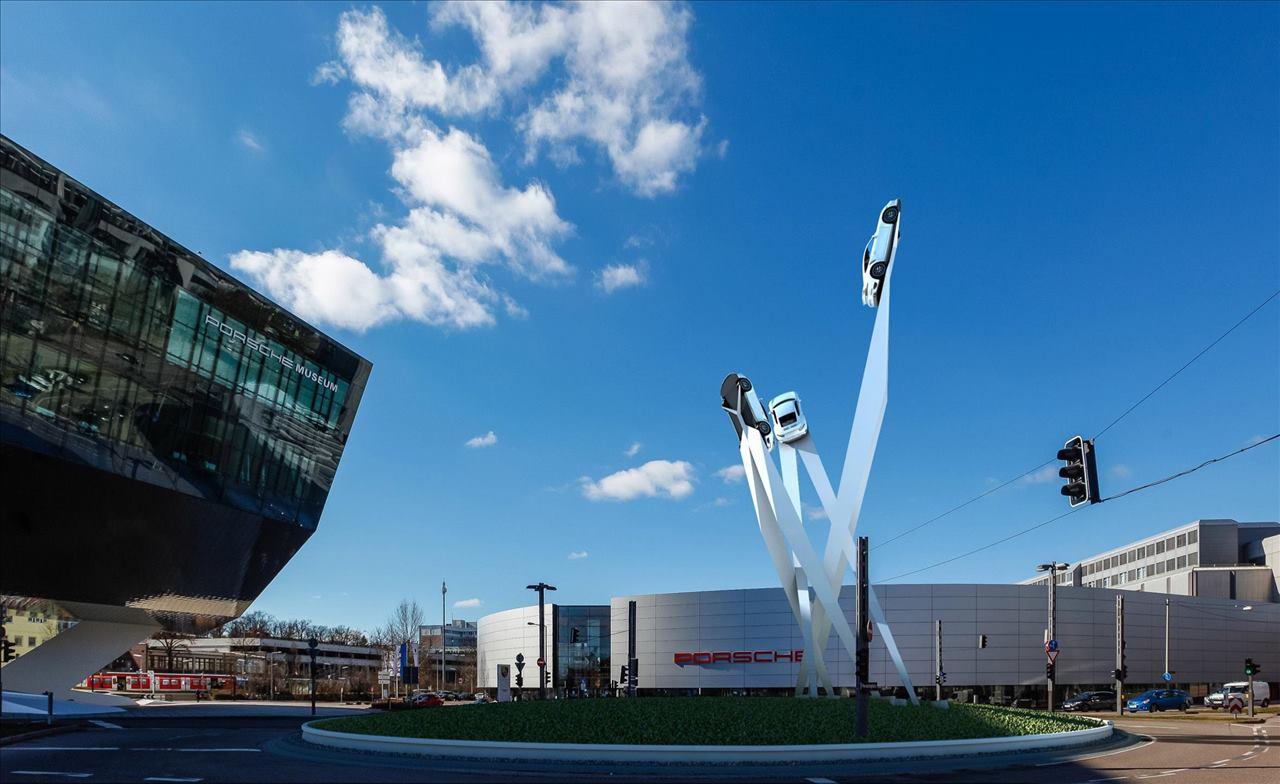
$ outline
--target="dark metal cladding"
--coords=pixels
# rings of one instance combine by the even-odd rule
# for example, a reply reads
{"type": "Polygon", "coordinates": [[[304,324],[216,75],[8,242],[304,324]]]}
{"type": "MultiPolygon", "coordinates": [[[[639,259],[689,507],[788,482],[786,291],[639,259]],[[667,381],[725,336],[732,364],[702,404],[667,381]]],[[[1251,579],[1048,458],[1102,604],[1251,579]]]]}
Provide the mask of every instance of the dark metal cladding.
{"type": "Polygon", "coordinates": [[[3,467],[4,568],[0,572],[0,594],[148,610],[171,628],[203,628],[241,613],[316,529],[370,372],[372,364],[8,139],[0,135],[0,457],[3,467]]]}

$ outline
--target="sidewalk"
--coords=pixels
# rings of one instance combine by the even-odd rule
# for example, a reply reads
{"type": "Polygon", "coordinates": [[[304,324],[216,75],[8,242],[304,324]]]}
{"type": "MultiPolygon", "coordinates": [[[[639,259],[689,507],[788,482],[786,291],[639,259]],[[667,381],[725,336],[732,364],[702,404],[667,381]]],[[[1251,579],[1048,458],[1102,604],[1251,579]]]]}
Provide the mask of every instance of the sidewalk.
{"type": "MultiPolygon", "coordinates": [[[[172,717],[176,718],[197,717],[295,717],[310,716],[310,701],[298,701],[213,700],[197,703],[189,701],[167,701],[142,699],[134,706],[126,709],[128,715],[135,717],[172,717]]],[[[370,710],[368,705],[350,705],[334,702],[328,703],[317,701],[316,717],[329,717],[362,714],[370,710]]]]}

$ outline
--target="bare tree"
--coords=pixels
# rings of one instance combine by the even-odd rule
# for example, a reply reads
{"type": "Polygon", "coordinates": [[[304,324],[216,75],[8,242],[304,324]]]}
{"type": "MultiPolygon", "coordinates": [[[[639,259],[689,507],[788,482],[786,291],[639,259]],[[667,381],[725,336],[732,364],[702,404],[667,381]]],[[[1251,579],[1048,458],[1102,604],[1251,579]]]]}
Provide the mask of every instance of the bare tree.
{"type": "Polygon", "coordinates": [[[382,645],[395,646],[405,643],[415,642],[419,639],[420,627],[425,623],[425,613],[415,600],[402,599],[382,627],[375,632],[375,636],[382,645]]]}
{"type": "Polygon", "coordinates": [[[152,638],[160,642],[160,647],[165,652],[166,672],[174,672],[174,658],[177,651],[189,649],[187,637],[176,633],[165,630],[155,633],[152,638]]]}

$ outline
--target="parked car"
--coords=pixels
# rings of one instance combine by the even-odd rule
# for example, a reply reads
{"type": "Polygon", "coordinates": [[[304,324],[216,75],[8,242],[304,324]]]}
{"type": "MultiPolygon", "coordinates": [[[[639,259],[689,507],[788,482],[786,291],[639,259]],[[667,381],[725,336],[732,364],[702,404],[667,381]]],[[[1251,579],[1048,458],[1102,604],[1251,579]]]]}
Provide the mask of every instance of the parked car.
{"type": "Polygon", "coordinates": [[[418,690],[410,695],[406,701],[407,704],[416,707],[436,707],[444,705],[444,701],[440,695],[433,692],[418,690]]]}
{"type": "Polygon", "coordinates": [[[764,439],[766,449],[772,450],[773,446],[772,430],[766,414],[757,394],[748,378],[738,373],[730,373],[725,377],[721,387],[722,408],[727,412],[741,442],[745,428],[755,428],[764,439]]]}
{"type": "Polygon", "coordinates": [[[483,692],[476,692],[474,695],[474,704],[486,704],[491,701],[487,694],[483,692]]]}
{"type": "MultiPolygon", "coordinates": [[[[1225,683],[1223,687],[1208,694],[1204,699],[1204,704],[1216,710],[1222,708],[1228,694],[1239,694],[1243,702],[1248,705],[1248,681],[1225,683]]],[[[1255,680],[1253,687],[1254,705],[1261,707],[1268,707],[1270,703],[1270,683],[1255,680]]]]}
{"type": "Polygon", "coordinates": [[[806,419],[801,410],[799,398],[793,390],[777,396],[771,400],[769,406],[773,419],[773,425],[776,436],[779,441],[786,443],[794,442],[807,435],[808,429],[806,419]]]}
{"type": "Polygon", "coordinates": [[[882,293],[883,282],[892,263],[899,243],[901,200],[895,199],[885,205],[880,214],[876,230],[868,242],[864,252],[862,267],[863,286],[862,293],[863,304],[873,308],[878,307],[882,293]]]}
{"type": "Polygon", "coordinates": [[[1192,705],[1192,699],[1187,692],[1175,689],[1152,689],[1130,698],[1125,703],[1125,710],[1136,712],[1140,711],[1155,712],[1173,709],[1185,711],[1192,705]]]}
{"type": "Polygon", "coordinates": [[[1068,698],[1060,705],[1063,711],[1085,711],[1114,710],[1116,705],[1116,696],[1114,691],[1085,691],[1068,698]]]}

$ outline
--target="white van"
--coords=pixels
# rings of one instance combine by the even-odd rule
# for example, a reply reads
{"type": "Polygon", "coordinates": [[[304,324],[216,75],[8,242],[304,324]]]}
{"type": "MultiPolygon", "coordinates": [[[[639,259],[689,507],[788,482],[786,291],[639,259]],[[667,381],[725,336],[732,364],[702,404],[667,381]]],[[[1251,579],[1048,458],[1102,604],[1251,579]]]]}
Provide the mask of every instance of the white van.
{"type": "MultiPolygon", "coordinates": [[[[1224,684],[1221,688],[1212,692],[1205,697],[1205,704],[1214,709],[1222,708],[1226,695],[1233,693],[1240,694],[1246,706],[1248,702],[1247,694],[1249,686],[1248,682],[1243,681],[1224,684]]],[[[1254,707],[1268,707],[1270,703],[1270,684],[1263,681],[1254,681],[1253,686],[1254,707]]]]}

